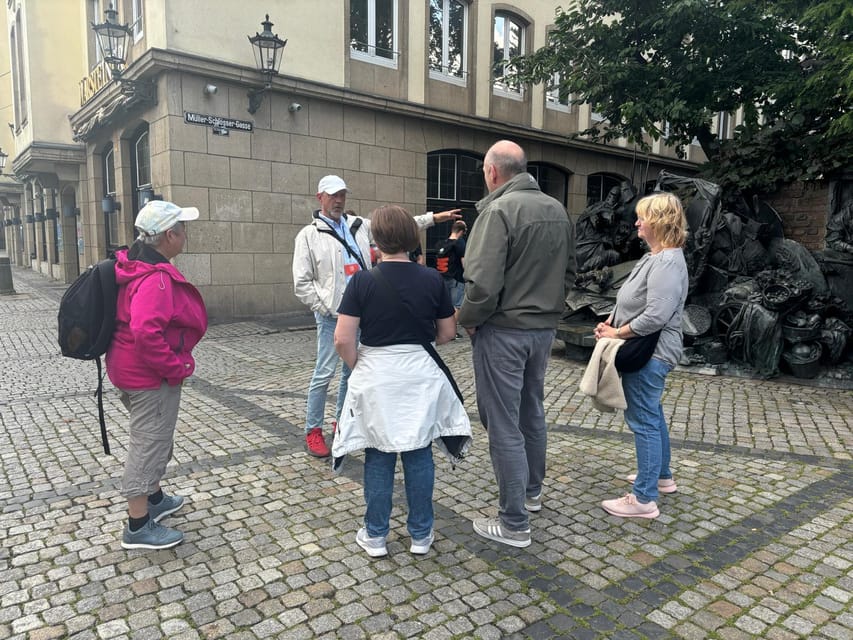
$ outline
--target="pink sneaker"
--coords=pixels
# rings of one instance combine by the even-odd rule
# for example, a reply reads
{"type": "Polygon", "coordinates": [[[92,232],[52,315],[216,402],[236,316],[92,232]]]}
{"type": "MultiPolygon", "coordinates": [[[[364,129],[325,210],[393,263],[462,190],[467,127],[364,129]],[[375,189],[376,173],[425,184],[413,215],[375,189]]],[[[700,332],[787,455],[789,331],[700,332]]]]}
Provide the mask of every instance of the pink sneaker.
{"type": "MultiPolygon", "coordinates": [[[[660,493],[669,494],[677,492],[677,486],[675,480],[671,478],[669,479],[658,479],[658,489],[660,493]]],[[[624,478],[629,483],[633,484],[638,474],[630,474],[624,478]]]]}
{"type": "Polygon", "coordinates": [[[645,504],[638,502],[634,494],[628,493],[624,497],[610,500],[606,500],[601,503],[602,508],[612,515],[622,517],[655,518],[659,516],[659,511],[656,502],[652,501],[645,504]]]}

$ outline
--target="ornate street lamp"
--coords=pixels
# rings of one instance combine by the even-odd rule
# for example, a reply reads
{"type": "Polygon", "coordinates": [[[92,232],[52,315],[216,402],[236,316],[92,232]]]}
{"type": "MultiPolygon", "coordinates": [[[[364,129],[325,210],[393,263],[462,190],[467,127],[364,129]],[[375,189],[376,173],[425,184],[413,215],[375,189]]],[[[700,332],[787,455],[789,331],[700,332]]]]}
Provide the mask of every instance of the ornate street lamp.
{"type": "Polygon", "coordinates": [[[8,154],[4,152],[0,148],[0,174],[2,174],[5,169],[8,157],[8,154]]]}
{"type": "Polygon", "coordinates": [[[92,29],[96,32],[98,45],[103,59],[111,69],[114,80],[120,78],[126,62],[128,39],[131,33],[130,27],[126,24],[118,24],[117,19],[118,13],[110,3],[109,8],[105,10],[105,22],[98,24],[92,23],[92,29]]]}
{"type": "Polygon", "coordinates": [[[248,94],[249,101],[248,112],[254,114],[259,108],[262,102],[264,92],[271,88],[272,76],[277,75],[281,62],[284,48],[288,40],[283,40],[271,31],[273,24],[268,20],[270,15],[266,14],[266,19],[261,23],[264,28],[261,33],[257,33],[253,36],[247,36],[252,45],[257,69],[266,78],[263,88],[250,90],[248,94]]]}

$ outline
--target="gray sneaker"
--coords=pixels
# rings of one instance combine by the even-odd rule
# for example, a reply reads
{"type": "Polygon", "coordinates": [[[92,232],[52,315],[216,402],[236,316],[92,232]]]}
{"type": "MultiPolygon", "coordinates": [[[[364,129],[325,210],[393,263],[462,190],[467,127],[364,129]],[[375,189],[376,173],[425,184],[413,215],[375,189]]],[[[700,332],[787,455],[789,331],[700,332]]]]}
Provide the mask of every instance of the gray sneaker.
{"type": "Polygon", "coordinates": [[[473,528],[476,533],[481,536],[495,541],[515,547],[523,548],[529,546],[531,542],[530,527],[522,531],[511,531],[502,525],[499,518],[483,518],[473,520],[473,528]]]}
{"type": "Polygon", "coordinates": [[[420,555],[424,555],[428,553],[434,540],[434,531],[430,530],[429,535],[421,539],[412,539],[410,549],[410,553],[420,555]]]}
{"type": "Polygon", "coordinates": [[[541,492],[535,496],[526,496],[525,501],[525,507],[528,512],[537,512],[541,511],[542,507],[542,494],[541,492]]]}
{"type": "Polygon", "coordinates": [[[181,532],[164,526],[150,519],[138,530],[133,532],[126,526],[124,529],[121,546],[126,549],[169,549],[181,543],[184,537],[181,532]]]}
{"type": "Polygon", "coordinates": [[[169,496],[164,493],[161,502],[155,505],[148,502],[148,509],[149,517],[156,522],[158,522],[167,516],[177,511],[181,508],[185,501],[184,497],[176,495],[169,496]]]}
{"type": "Polygon", "coordinates": [[[356,541],[359,546],[366,551],[370,557],[381,557],[387,555],[386,541],[386,537],[370,537],[367,532],[366,528],[363,527],[358,530],[356,537],[356,541]]]}

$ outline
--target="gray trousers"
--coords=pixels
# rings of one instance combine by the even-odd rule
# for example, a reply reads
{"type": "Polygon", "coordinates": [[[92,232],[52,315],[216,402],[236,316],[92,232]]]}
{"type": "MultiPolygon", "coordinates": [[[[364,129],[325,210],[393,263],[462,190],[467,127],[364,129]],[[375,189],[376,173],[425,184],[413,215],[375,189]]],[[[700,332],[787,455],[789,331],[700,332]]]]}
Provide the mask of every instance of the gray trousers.
{"type": "Polygon", "coordinates": [[[130,414],[127,456],[121,487],[121,495],[126,498],[151,495],[159,484],[173,453],[173,441],[180,403],[182,384],[171,386],[163,382],[159,389],[131,391],[121,390],[120,399],[130,414]]]}
{"type": "Polygon", "coordinates": [[[526,530],[529,525],[527,512],[524,506],[525,496],[536,496],[541,492],[546,463],[547,432],[544,415],[544,377],[556,332],[552,329],[525,330],[501,328],[486,324],[480,326],[472,338],[473,358],[479,416],[488,433],[490,455],[499,489],[499,516],[503,525],[512,531],[526,530]]]}

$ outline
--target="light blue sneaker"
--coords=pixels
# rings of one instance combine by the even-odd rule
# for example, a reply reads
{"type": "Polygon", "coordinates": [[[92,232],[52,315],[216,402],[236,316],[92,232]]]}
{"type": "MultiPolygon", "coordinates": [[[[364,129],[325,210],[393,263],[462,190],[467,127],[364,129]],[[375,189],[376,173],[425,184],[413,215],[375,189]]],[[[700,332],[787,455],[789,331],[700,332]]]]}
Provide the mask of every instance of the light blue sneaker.
{"type": "Polygon", "coordinates": [[[184,537],[181,532],[161,525],[152,519],[150,519],[139,530],[131,532],[125,525],[121,545],[124,549],[169,549],[181,543],[184,537]]]}
{"type": "Polygon", "coordinates": [[[148,502],[148,510],[149,516],[154,522],[158,522],[167,516],[177,511],[181,508],[185,501],[184,497],[176,495],[169,496],[164,493],[161,502],[155,505],[148,502]]]}

